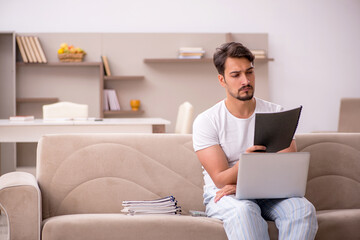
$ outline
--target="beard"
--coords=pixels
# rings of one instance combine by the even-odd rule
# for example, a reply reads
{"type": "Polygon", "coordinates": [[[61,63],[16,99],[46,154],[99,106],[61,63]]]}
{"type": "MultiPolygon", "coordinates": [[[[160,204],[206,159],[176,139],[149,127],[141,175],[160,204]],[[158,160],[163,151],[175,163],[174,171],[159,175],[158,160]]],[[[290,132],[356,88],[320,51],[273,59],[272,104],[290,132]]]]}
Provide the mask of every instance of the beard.
{"type": "Polygon", "coordinates": [[[252,86],[251,85],[247,85],[242,87],[238,90],[238,92],[237,96],[232,96],[235,98],[241,101],[247,101],[252,99],[254,95],[254,91],[252,86]],[[245,96],[240,96],[240,92],[244,90],[242,89],[246,89],[244,88],[249,88],[249,91],[247,91],[245,96]]]}

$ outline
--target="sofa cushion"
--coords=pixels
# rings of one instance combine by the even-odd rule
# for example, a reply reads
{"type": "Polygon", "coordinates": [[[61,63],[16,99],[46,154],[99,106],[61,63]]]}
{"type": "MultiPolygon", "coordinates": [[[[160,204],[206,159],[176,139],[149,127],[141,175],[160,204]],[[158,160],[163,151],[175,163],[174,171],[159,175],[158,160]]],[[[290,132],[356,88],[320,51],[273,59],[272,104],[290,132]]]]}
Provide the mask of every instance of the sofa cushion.
{"type": "Polygon", "coordinates": [[[37,177],[42,194],[44,219],[58,215],[92,213],[119,213],[121,209],[122,200],[148,200],[173,195],[178,201],[184,214],[191,210],[204,210],[203,201],[203,179],[201,166],[192,147],[192,135],[158,134],[71,134],[67,135],[52,135],[42,137],[38,145],[37,166],[37,177]]]}
{"type": "Polygon", "coordinates": [[[338,239],[355,240],[359,240],[360,236],[360,209],[347,209],[343,210],[326,210],[317,212],[317,217],[319,228],[315,239],[338,240],[338,239]]]}
{"type": "Polygon", "coordinates": [[[42,240],[62,240],[66,239],[77,240],[113,240],[124,239],[128,240],[155,239],[177,239],[181,240],[186,239],[197,239],[216,240],[227,239],[221,220],[203,217],[195,217],[179,215],[153,215],[131,216],[120,214],[78,214],[76,215],[68,215],[52,217],[43,222],[42,240]]]}
{"type": "Polygon", "coordinates": [[[268,229],[270,240],[277,240],[278,238],[278,234],[279,232],[274,221],[267,221],[268,225],[268,229]]]}
{"type": "MultiPolygon", "coordinates": [[[[337,240],[341,239],[352,240],[359,240],[360,232],[360,209],[348,209],[344,210],[329,210],[317,211],[317,219],[319,227],[315,239],[337,240]]],[[[269,231],[270,239],[273,240],[278,239],[278,229],[277,229],[274,221],[267,221],[269,227],[269,231]]]]}
{"type": "Polygon", "coordinates": [[[311,156],[308,177],[307,188],[305,197],[314,204],[317,211],[322,210],[353,209],[359,209],[360,207],[360,143],[360,133],[321,133],[317,134],[300,134],[296,135],[296,140],[298,151],[310,152],[311,156]]]}

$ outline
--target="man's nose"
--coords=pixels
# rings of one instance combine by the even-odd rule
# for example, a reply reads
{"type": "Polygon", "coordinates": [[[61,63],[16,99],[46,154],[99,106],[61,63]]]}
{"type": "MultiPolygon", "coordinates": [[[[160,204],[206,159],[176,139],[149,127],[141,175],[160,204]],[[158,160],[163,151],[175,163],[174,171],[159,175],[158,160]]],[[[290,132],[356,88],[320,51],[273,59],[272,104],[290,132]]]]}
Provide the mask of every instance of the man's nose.
{"type": "Polygon", "coordinates": [[[247,78],[246,74],[241,74],[240,80],[241,82],[241,84],[245,85],[249,84],[250,80],[247,78]]]}

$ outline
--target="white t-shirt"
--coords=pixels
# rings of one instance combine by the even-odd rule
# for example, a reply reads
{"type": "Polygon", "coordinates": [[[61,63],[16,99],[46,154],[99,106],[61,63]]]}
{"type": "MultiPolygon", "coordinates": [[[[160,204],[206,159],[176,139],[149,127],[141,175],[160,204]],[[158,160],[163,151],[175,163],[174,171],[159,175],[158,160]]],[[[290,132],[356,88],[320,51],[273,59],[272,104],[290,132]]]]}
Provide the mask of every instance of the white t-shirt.
{"type": "MultiPolygon", "coordinates": [[[[230,167],[234,166],[238,160],[241,153],[245,152],[249,147],[253,146],[254,138],[255,113],[259,113],[278,112],[284,110],[281,106],[255,97],[256,103],[255,111],[249,118],[245,119],[237,118],[229,112],[225,104],[225,100],[223,100],[204,112],[198,115],[193,124],[193,146],[195,151],[207,148],[214,145],[220,145],[226,155],[229,166],[230,167]]],[[[203,175],[204,174],[205,187],[210,186],[215,186],[215,185],[208,174],[204,169],[203,175]]]]}

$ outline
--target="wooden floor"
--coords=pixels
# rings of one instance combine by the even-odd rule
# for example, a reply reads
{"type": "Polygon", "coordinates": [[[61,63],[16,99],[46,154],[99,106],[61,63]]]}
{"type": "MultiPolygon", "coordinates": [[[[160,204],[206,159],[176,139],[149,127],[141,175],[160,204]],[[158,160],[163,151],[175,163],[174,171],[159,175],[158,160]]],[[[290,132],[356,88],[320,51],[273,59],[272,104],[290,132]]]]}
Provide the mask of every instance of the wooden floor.
{"type": "Polygon", "coordinates": [[[8,233],[7,218],[3,211],[1,211],[0,218],[0,240],[7,240],[8,238],[8,233]]]}

